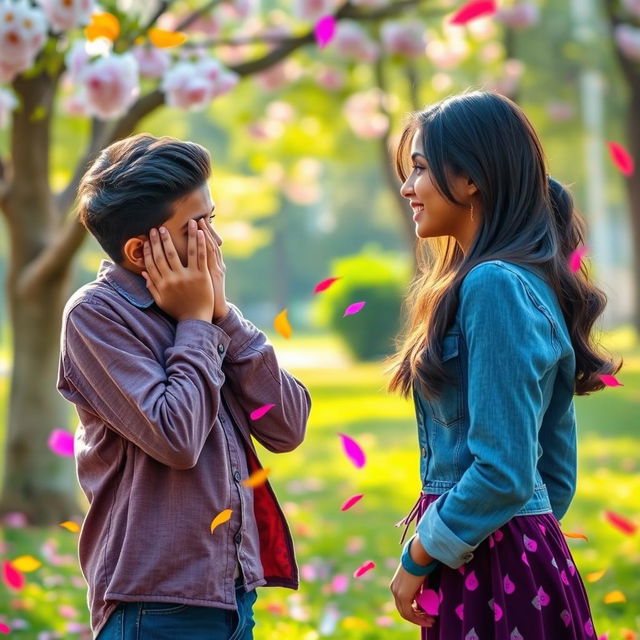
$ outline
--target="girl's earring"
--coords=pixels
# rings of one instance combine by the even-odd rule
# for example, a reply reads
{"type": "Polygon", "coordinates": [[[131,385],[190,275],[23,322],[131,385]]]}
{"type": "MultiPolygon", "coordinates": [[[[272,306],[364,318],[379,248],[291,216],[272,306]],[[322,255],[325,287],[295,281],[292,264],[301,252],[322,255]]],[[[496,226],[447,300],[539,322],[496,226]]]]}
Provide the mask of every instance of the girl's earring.
{"type": "Polygon", "coordinates": [[[471,214],[471,218],[472,222],[474,220],[473,213],[473,203],[471,203],[470,208],[471,214]]]}

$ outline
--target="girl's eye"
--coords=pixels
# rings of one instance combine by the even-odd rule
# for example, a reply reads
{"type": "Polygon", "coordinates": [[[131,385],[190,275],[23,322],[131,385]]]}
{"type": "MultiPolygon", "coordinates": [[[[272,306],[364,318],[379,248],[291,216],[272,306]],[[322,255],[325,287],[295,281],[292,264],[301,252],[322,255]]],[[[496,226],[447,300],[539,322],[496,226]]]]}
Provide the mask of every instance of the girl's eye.
{"type": "Polygon", "coordinates": [[[415,164],[411,166],[418,174],[421,171],[425,170],[425,168],[415,164]]]}

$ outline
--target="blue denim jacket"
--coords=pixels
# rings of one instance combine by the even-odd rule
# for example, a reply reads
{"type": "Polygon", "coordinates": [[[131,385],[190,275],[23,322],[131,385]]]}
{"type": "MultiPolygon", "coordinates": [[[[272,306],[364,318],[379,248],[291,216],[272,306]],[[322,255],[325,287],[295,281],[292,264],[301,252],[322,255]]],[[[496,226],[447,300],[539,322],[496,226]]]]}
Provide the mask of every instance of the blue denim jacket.
{"type": "Polygon", "coordinates": [[[463,280],[459,293],[459,305],[455,320],[443,338],[443,364],[459,384],[443,385],[442,397],[428,401],[415,384],[413,390],[418,427],[422,492],[440,496],[430,504],[417,526],[418,537],[429,554],[454,569],[473,558],[473,550],[494,531],[516,515],[553,513],[558,520],[563,517],[575,493],[576,469],[576,427],[574,403],[575,357],[568,330],[555,294],[538,268],[492,259],[474,267],[463,280]]]}

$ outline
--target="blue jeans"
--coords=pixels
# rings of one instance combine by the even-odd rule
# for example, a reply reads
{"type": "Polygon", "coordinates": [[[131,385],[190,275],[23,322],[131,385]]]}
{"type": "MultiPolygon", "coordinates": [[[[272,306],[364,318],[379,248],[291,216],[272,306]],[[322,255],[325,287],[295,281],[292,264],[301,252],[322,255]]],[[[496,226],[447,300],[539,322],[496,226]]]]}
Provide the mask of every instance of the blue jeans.
{"type": "Polygon", "coordinates": [[[238,611],[216,608],[164,602],[120,602],[95,640],[253,640],[253,628],[255,624],[253,617],[253,605],[257,598],[256,589],[245,592],[241,577],[236,582],[236,598],[238,611]]]}

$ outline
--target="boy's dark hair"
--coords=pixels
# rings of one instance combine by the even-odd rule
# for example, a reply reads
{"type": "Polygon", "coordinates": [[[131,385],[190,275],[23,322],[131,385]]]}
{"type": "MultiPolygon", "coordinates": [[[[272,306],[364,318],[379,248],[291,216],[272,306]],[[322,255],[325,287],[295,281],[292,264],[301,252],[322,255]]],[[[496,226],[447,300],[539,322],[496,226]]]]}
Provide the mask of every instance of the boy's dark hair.
{"type": "Polygon", "coordinates": [[[158,138],[146,133],[141,133],[113,143],[102,151],[83,176],[78,191],[78,214],[81,222],[96,239],[112,260],[119,264],[124,260],[122,249],[127,240],[135,236],[148,234],[151,228],[160,226],[173,215],[172,207],[174,203],[206,183],[211,173],[210,153],[199,144],[164,136],[158,138]]]}

